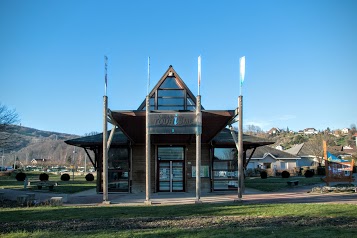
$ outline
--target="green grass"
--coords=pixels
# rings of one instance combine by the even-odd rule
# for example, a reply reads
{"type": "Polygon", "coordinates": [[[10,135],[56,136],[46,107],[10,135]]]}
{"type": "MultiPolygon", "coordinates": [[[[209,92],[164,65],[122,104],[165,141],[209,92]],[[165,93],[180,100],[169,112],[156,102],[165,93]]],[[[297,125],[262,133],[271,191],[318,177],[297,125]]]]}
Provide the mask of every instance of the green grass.
{"type": "MultiPolygon", "coordinates": [[[[49,174],[49,181],[57,182],[59,185],[54,187],[53,193],[62,193],[69,194],[83,191],[97,187],[95,181],[89,182],[85,180],[85,175],[79,175],[74,177],[74,182],[71,177],[71,181],[61,181],[61,175],[54,174],[50,173],[46,173],[49,174]]],[[[16,173],[12,173],[11,176],[0,176],[0,189],[24,189],[24,182],[18,181],[15,179],[16,173]]],[[[39,181],[39,176],[41,172],[25,172],[29,181],[39,181]]],[[[27,190],[37,190],[37,187],[28,187],[27,190]]],[[[48,192],[48,188],[44,188],[40,191],[48,192]]]]}
{"type": "Polygon", "coordinates": [[[291,187],[287,185],[287,181],[297,180],[299,181],[299,185],[297,186],[305,186],[310,185],[319,184],[323,182],[319,176],[315,176],[310,178],[300,177],[292,177],[288,178],[274,177],[269,177],[265,179],[261,179],[260,177],[249,177],[245,179],[245,185],[247,188],[251,188],[263,191],[270,192],[278,191],[284,189],[290,188],[291,187]]]}
{"type": "Polygon", "coordinates": [[[357,206],[345,204],[276,204],[242,205],[228,203],[218,204],[181,205],[169,206],[132,206],[90,207],[42,207],[20,208],[8,208],[0,210],[0,236],[5,237],[114,237],[238,237],[264,237],[353,237],[356,229],[357,215],[357,206]],[[143,229],[133,228],[120,229],[115,226],[104,228],[98,227],[89,231],[84,229],[80,231],[78,224],[86,224],[90,222],[103,221],[110,224],[117,219],[129,220],[135,218],[144,218],[149,216],[150,220],[148,224],[156,218],[163,218],[170,221],[179,221],[183,219],[191,219],[198,220],[209,217],[215,219],[215,223],[192,228],[177,226],[148,226],[143,229]],[[17,225],[19,221],[32,223],[49,224],[61,221],[68,229],[61,227],[50,230],[25,230],[17,225]],[[3,226],[14,226],[10,233],[1,232],[3,226]],[[226,218],[229,222],[219,224],[220,218],[226,218]],[[289,222],[292,218],[293,222],[289,222]]]}

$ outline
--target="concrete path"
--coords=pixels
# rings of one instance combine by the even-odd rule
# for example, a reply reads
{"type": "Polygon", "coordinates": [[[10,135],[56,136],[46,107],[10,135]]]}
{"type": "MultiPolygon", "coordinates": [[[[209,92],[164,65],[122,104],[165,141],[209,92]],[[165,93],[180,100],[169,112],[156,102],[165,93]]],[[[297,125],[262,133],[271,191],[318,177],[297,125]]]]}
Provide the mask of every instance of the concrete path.
{"type": "MultiPolygon", "coordinates": [[[[247,188],[243,195],[242,204],[253,204],[286,203],[340,203],[357,204],[357,193],[309,193],[312,187],[316,187],[317,185],[314,186],[294,187],[278,192],[264,192],[247,188]]],[[[46,192],[23,190],[0,189],[0,194],[3,193],[3,197],[12,200],[16,200],[17,196],[24,195],[27,193],[34,193],[37,202],[47,201],[52,197],[63,197],[64,206],[86,205],[93,206],[103,205],[103,194],[97,194],[94,189],[74,194],[59,194],[46,191],[46,192]]],[[[152,205],[165,205],[188,204],[195,204],[196,196],[194,193],[153,193],[151,196],[152,205]]],[[[114,194],[109,194],[109,200],[111,205],[121,206],[138,205],[144,205],[145,199],[145,193],[132,194],[124,193],[116,193],[114,194]]],[[[222,192],[202,193],[200,200],[203,203],[208,203],[231,202],[237,201],[238,196],[236,192],[226,191],[228,192],[222,192]]]]}

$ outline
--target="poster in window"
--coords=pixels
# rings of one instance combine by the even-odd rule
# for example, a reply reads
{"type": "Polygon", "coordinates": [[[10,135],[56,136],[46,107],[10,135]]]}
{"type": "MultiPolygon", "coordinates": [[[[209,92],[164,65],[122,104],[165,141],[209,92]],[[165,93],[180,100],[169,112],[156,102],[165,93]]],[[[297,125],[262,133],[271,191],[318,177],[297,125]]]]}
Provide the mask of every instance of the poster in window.
{"type": "MultiPolygon", "coordinates": [[[[200,176],[201,178],[208,177],[209,177],[209,166],[205,165],[201,165],[200,170],[200,176]]],[[[196,166],[192,166],[192,177],[196,177],[196,166]]]]}

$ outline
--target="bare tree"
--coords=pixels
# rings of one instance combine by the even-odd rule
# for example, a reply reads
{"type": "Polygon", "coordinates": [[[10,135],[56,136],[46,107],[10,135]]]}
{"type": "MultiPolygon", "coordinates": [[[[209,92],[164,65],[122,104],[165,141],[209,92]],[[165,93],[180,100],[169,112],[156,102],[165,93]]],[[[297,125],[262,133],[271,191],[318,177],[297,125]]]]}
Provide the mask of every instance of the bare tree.
{"type": "Polygon", "coordinates": [[[19,122],[19,117],[17,113],[14,109],[10,109],[5,105],[1,103],[0,104],[0,148],[5,149],[11,149],[11,146],[15,143],[16,139],[12,134],[14,133],[16,129],[12,125],[19,122]]]}
{"type": "Polygon", "coordinates": [[[327,144],[331,144],[331,143],[329,135],[320,133],[319,134],[313,135],[310,139],[305,145],[307,149],[311,154],[311,155],[315,156],[319,164],[319,166],[321,166],[323,159],[323,140],[327,141],[327,144]]]}

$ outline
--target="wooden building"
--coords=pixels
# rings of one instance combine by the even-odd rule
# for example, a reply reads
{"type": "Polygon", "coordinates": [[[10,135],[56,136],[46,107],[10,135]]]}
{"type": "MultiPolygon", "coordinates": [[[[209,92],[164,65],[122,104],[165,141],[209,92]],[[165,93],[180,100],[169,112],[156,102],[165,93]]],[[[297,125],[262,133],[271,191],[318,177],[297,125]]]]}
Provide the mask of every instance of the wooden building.
{"type": "MultiPolygon", "coordinates": [[[[150,112],[155,113],[154,122],[150,129],[154,131],[160,131],[160,134],[151,134],[151,147],[150,170],[151,192],[194,192],[196,188],[196,138],[191,129],[195,126],[191,115],[196,109],[196,98],[173,68],[169,65],[169,68],[149,94],[150,102],[150,112]]],[[[114,134],[108,154],[108,192],[123,192],[136,193],[145,192],[146,186],[146,99],[136,110],[126,111],[110,111],[110,121],[118,127],[114,134]]],[[[236,116],[235,110],[206,110],[201,106],[202,117],[201,136],[201,188],[202,192],[237,189],[237,150],[230,130],[226,128],[233,121],[236,116]]],[[[94,152],[95,157],[90,159],[97,171],[97,192],[102,192],[102,152],[103,145],[102,134],[91,136],[83,137],[66,141],[67,144],[77,146],[94,152]]],[[[263,139],[247,135],[243,135],[244,158],[247,150],[273,143],[263,139]]]]}

